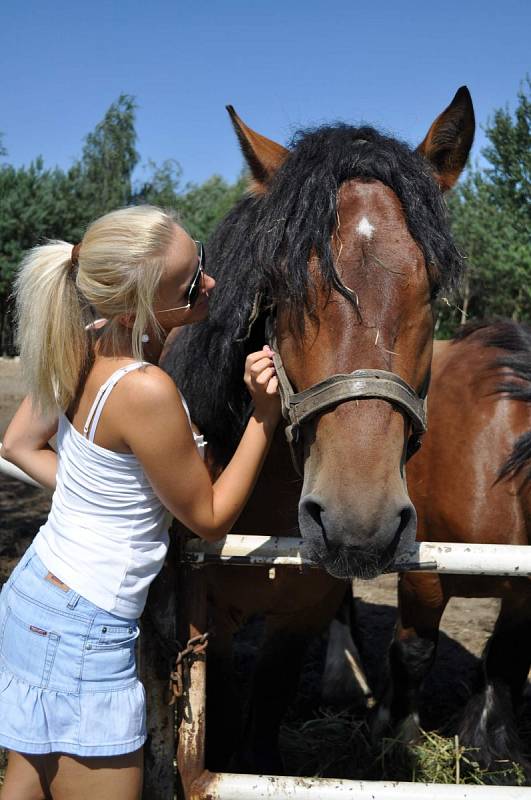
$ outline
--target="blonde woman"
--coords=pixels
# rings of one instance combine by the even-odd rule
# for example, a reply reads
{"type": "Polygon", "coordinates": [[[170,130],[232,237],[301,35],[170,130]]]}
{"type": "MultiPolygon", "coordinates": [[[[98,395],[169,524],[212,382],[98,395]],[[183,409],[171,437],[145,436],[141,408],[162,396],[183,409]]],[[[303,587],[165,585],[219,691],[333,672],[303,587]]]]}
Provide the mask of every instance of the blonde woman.
{"type": "Polygon", "coordinates": [[[30,390],[6,432],[2,455],[54,492],[50,516],[2,589],[0,600],[0,745],[11,751],[1,800],[75,800],[85,798],[132,800],[140,796],[142,781],[142,746],[145,740],[145,692],[135,673],[134,646],[149,584],[162,566],[169,541],[164,522],[166,508],[200,537],[214,541],[228,532],[244,506],[265,457],[280,414],[275,373],[268,348],[247,357],[244,379],[255,407],[235,456],[213,485],[196,446],[183,399],[169,377],[156,366],[166,336],[172,328],[200,321],[208,314],[208,297],[216,282],[204,272],[204,250],[181,229],[171,214],[150,206],[117,210],[93,222],[77,246],[57,241],[34,248],[23,261],[16,284],[20,353],[30,390]],[[57,433],[57,454],[47,443],[57,433]],[[94,310],[102,320],[91,325],[94,310]]]}

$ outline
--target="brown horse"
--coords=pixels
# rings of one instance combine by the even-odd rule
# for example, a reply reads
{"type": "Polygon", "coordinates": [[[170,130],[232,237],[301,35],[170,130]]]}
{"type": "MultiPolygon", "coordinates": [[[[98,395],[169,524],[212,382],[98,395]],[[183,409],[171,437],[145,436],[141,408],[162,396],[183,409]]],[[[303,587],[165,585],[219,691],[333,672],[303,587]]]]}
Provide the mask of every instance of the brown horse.
{"type": "MultiPolygon", "coordinates": [[[[429,398],[430,427],[422,448],[408,466],[408,487],[418,514],[418,540],[429,541],[526,545],[531,542],[531,328],[512,322],[502,321],[491,324],[471,324],[463,328],[452,343],[438,343],[435,349],[429,398]]],[[[378,731],[390,724],[408,738],[417,734],[419,687],[434,662],[441,616],[450,597],[501,597],[501,609],[492,635],[484,651],[478,682],[465,708],[459,730],[462,743],[475,749],[472,756],[488,769],[500,769],[500,760],[520,761],[531,775],[516,733],[515,714],[531,664],[531,581],[527,578],[512,578],[421,573],[410,572],[399,576],[399,618],[389,656],[389,672],[376,714],[375,726],[378,731]]]]}
{"type": "MultiPolygon", "coordinates": [[[[431,358],[433,326],[432,302],[441,287],[455,283],[463,264],[450,236],[441,192],[454,183],[466,161],[474,134],[474,117],[469,92],[464,86],[433,124],[417,151],[368,127],[332,126],[298,134],[289,150],[252,131],[229,109],[252,179],[251,192],[222,222],[208,246],[209,271],[218,279],[208,320],[178,335],[163,365],[186,395],[194,420],[209,442],[213,473],[223,467],[234,451],[245,424],[248,402],[241,378],[245,354],[264,345],[266,320],[275,330],[280,355],[290,381],[299,392],[332,375],[359,369],[386,370],[409,384],[414,395],[426,388],[431,358]]],[[[404,468],[411,427],[409,415],[391,399],[376,399],[371,396],[328,406],[299,427],[298,451],[304,470],[302,489],[280,429],[253,495],[234,531],[279,535],[303,533],[317,562],[329,570],[304,574],[278,569],[273,579],[267,569],[228,567],[208,568],[212,639],[209,645],[207,699],[207,762],[210,769],[225,770],[233,753],[232,768],[273,773],[281,771],[277,740],[280,721],[297,685],[300,662],[309,639],[327,626],[344,594],[344,583],[333,576],[376,574],[391,561],[401,537],[415,535],[416,516],[406,488],[404,468]],[[266,634],[254,676],[249,712],[242,730],[237,710],[238,696],[232,677],[232,635],[247,618],[258,612],[266,615],[266,634]]]]}

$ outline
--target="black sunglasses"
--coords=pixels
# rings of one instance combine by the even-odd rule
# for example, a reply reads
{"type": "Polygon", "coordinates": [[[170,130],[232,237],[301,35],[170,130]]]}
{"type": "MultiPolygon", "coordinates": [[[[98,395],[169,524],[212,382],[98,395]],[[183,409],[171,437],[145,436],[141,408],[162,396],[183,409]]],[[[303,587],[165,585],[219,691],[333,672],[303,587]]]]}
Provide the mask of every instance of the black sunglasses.
{"type": "Polygon", "coordinates": [[[196,271],[187,290],[186,296],[188,301],[189,308],[193,307],[199,296],[201,290],[205,265],[205,253],[203,243],[199,241],[196,241],[198,252],[198,266],[196,271]]]}
{"type": "Polygon", "coordinates": [[[182,306],[164,309],[157,313],[162,313],[176,310],[189,309],[193,308],[200,294],[203,281],[203,277],[206,261],[204,247],[202,242],[194,240],[197,246],[198,254],[198,266],[186,291],[185,296],[187,300],[187,304],[182,306]]]}

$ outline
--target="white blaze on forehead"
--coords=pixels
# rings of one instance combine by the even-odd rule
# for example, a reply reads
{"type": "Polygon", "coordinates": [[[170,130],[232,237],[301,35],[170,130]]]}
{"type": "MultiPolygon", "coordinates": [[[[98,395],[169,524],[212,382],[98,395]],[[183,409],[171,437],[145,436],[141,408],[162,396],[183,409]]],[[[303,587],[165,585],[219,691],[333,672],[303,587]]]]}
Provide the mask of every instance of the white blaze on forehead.
{"type": "Polygon", "coordinates": [[[374,227],[365,216],[359,222],[357,227],[357,231],[360,235],[370,239],[372,238],[375,229],[374,227]]]}

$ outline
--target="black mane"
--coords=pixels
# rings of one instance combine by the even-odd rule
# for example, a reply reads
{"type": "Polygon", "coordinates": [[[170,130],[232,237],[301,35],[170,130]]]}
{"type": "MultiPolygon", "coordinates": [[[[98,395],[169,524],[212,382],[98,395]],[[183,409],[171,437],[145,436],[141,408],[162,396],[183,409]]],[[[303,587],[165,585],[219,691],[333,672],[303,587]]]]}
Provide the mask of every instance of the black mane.
{"type": "MultiPolygon", "coordinates": [[[[507,354],[496,358],[489,366],[495,368],[505,368],[509,374],[497,387],[497,391],[517,401],[531,404],[531,326],[510,320],[501,319],[492,321],[473,322],[463,326],[454,337],[454,341],[462,341],[473,334],[477,335],[484,346],[505,350],[507,354]]],[[[528,469],[524,476],[524,484],[531,482],[531,430],[521,435],[517,440],[509,457],[500,470],[498,480],[515,478],[522,470],[528,469]]]]}
{"type": "Polygon", "coordinates": [[[331,238],[337,222],[337,196],[340,185],[347,179],[356,178],[381,181],[396,194],[402,205],[410,233],[423,251],[433,284],[434,294],[442,287],[451,288],[457,284],[463,265],[462,259],[452,240],[444,202],[427,161],[406,144],[382,135],[370,127],[354,128],[340,123],[295,134],[288,158],[273,178],[267,194],[245,197],[221,222],[207,247],[208,271],[219,281],[210,303],[209,320],[182,332],[164,364],[189,402],[194,419],[211,443],[216,461],[226,462],[234,449],[244,424],[248,399],[241,379],[245,353],[263,344],[263,320],[259,320],[248,339],[249,324],[258,300],[263,305],[281,303],[288,308],[295,326],[300,328],[304,312],[311,300],[307,264],[312,250],[318,257],[325,286],[336,289],[352,300],[338,280],[331,247],[331,238]]]}

